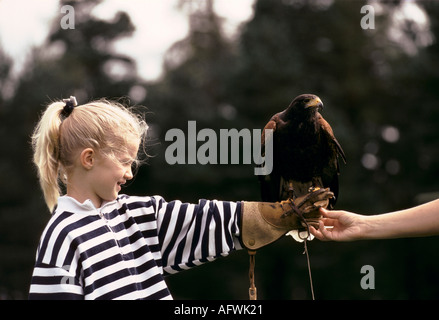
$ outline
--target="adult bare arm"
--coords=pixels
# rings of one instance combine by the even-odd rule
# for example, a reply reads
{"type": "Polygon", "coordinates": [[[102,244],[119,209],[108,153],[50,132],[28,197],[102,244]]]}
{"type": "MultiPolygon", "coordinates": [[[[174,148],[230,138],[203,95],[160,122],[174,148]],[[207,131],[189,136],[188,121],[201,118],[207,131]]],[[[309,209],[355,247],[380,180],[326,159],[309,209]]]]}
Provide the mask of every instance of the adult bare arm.
{"type": "Polygon", "coordinates": [[[370,215],[362,215],[345,211],[329,211],[324,209],[320,209],[323,216],[318,230],[312,227],[310,229],[311,233],[319,239],[323,241],[347,241],[379,239],[385,239],[439,235],[439,199],[417,206],[402,210],[382,214],[370,215]]]}

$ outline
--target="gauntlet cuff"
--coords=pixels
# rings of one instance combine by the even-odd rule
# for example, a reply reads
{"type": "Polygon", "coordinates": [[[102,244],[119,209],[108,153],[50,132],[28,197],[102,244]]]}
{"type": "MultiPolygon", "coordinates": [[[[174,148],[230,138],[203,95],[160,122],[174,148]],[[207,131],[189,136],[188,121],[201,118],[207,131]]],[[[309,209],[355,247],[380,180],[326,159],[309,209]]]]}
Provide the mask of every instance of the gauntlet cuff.
{"type": "MultiPolygon", "coordinates": [[[[257,202],[242,202],[242,242],[247,249],[254,250],[258,249],[275,241],[291,229],[288,229],[280,223],[282,218],[279,218],[286,212],[281,203],[257,202]]],[[[302,226],[297,216],[286,217],[286,218],[295,220],[295,227],[298,228],[302,226]]]]}

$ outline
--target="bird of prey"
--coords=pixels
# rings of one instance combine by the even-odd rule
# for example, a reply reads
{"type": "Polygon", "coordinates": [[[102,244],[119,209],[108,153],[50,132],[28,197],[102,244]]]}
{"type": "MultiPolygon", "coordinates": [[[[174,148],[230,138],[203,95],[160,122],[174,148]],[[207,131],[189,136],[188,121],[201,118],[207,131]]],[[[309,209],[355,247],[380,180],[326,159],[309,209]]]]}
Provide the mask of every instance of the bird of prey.
{"type": "MultiPolygon", "coordinates": [[[[328,207],[333,208],[337,199],[339,189],[338,182],[339,169],[338,156],[346,163],[346,158],[342,148],[333,133],[331,126],[321,115],[319,111],[323,110],[323,104],[318,96],[311,94],[302,94],[295,98],[285,110],[274,115],[266,125],[264,129],[271,129],[268,133],[273,135],[273,171],[268,175],[259,176],[261,187],[261,196],[263,201],[274,202],[289,199],[293,199],[320,188],[329,188],[334,194],[334,198],[330,199],[328,207]]],[[[265,130],[262,131],[262,152],[265,153],[265,130]]]]}

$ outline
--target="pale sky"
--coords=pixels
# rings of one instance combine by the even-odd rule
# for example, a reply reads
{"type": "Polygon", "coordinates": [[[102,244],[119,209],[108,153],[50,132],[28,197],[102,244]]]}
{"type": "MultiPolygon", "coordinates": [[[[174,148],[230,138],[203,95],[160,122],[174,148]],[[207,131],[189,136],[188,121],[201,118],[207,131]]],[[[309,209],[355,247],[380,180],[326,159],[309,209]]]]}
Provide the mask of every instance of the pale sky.
{"type": "MultiPolygon", "coordinates": [[[[142,78],[149,80],[155,79],[160,75],[162,58],[166,50],[176,41],[184,38],[188,30],[187,19],[184,13],[175,8],[179,0],[104,0],[92,13],[103,19],[111,19],[117,11],[123,10],[128,12],[137,30],[131,38],[118,41],[115,45],[115,50],[131,56],[136,60],[139,74],[142,78]]],[[[18,73],[25,60],[31,46],[40,46],[46,38],[50,24],[58,16],[60,20],[65,15],[60,12],[59,0],[0,0],[0,44],[3,50],[16,61],[15,69],[18,73]]],[[[215,10],[218,15],[226,19],[224,24],[225,30],[228,34],[233,34],[240,23],[252,17],[254,0],[215,0],[215,10]]]]}

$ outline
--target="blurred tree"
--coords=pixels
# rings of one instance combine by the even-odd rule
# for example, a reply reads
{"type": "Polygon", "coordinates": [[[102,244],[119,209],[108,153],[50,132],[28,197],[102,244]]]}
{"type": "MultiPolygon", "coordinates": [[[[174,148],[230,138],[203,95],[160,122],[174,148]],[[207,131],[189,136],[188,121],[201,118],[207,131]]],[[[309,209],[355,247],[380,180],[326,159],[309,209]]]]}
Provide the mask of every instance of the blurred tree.
{"type": "Polygon", "coordinates": [[[0,94],[0,114],[5,111],[3,106],[8,97],[11,95],[11,91],[10,93],[11,87],[10,83],[11,81],[11,71],[13,63],[11,57],[10,57],[0,49],[0,89],[1,87],[0,94]]]}
{"type": "MultiPolygon", "coordinates": [[[[248,127],[233,105],[230,104],[226,86],[235,65],[235,57],[234,46],[223,34],[220,20],[213,10],[213,0],[207,1],[181,1],[181,9],[187,11],[190,29],[187,37],[173,45],[166,54],[164,61],[165,74],[162,81],[148,85],[148,96],[145,103],[152,113],[151,120],[153,135],[159,137],[161,144],[156,146],[150,161],[155,176],[151,179],[162,183],[153,185],[144,179],[145,189],[159,193],[168,198],[176,198],[187,201],[196,201],[200,198],[224,198],[232,200],[238,200],[251,194],[245,187],[247,178],[253,179],[251,166],[227,165],[169,165],[164,157],[166,148],[173,142],[164,142],[166,132],[172,128],[180,128],[188,137],[188,121],[195,119],[198,131],[204,128],[212,128],[219,135],[219,129],[241,128],[248,127]]],[[[198,147],[205,142],[197,142],[198,147]]]]}
{"type": "MultiPolygon", "coordinates": [[[[173,142],[165,141],[166,132],[171,129],[178,128],[182,130],[188,140],[188,121],[195,120],[197,133],[205,127],[216,131],[219,143],[219,129],[252,128],[246,120],[231,103],[227,85],[236,63],[236,46],[223,35],[221,21],[216,14],[213,7],[213,0],[193,0],[180,2],[180,8],[188,13],[189,31],[187,37],[173,45],[165,55],[164,64],[165,73],[162,80],[156,83],[149,84],[146,105],[152,113],[149,122],[152,128],[152,134],[159,140],[160,144],[155,145],[152,152],[153,156],[150,160],[151,173],[150,180],[143,178],[141,168],[136,179],[136,186],[148,193],[157,193],[170,200],[175,199],[191,202],[197,202],[199,198],[232,200],[258,198],[258,186],[253,171],[253,165],[188,164],[182,165],[169,165],[165,158],[165,150],[173,142]]],[[[247,275],[246,254],[242,253],[228,257],[226,261],[221,260],[201,267],[194,270],[169,277],[168,283],[174,296],[178,298],[246,298],[247,275]],[[216,275],[227,271],[227,278],[236,280],[225,282],[223,278],[216,275]],[[238,291],[237,282],[241,284],[238,291]]],[[[199,140],[198,147],[205,142],[199,140]]]]}

